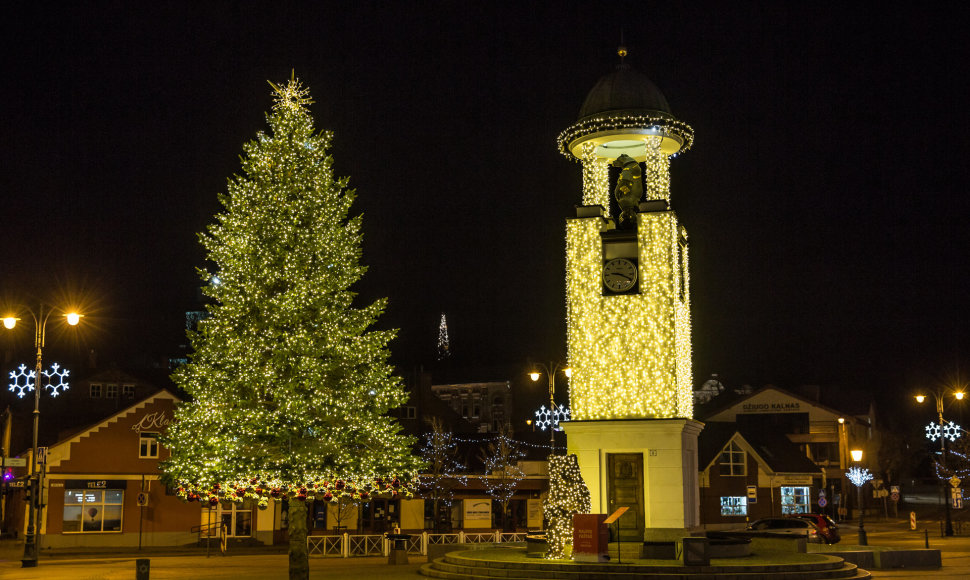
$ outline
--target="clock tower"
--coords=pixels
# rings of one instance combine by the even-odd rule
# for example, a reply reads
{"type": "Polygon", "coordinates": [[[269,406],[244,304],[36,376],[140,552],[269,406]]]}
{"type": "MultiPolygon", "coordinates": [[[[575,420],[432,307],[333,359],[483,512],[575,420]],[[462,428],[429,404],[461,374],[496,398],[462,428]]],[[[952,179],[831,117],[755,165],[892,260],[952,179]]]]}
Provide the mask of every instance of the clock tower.
{"type": "Polygon", "coordinates": [[[569,452],[577,454],[581,471],[593,497],[593,512],[610,513],[619,507],[630,507],[619,525],[625,539],[661,539],[698,525],[697,438],[703,424],[693,420],[690,300],[687,233],[672,209],[669,182],[670,160],[691,147],[694,131],[673,115],[663,94],[648,78],[622,62],[615,71],[601,78],[586,97],[577,121],[558,137],[559,151],[583,165],[582,203],[566,224],[566,291],[568,360],[572,371],[569,386],[572,420],[564,424],[569,452]]]}

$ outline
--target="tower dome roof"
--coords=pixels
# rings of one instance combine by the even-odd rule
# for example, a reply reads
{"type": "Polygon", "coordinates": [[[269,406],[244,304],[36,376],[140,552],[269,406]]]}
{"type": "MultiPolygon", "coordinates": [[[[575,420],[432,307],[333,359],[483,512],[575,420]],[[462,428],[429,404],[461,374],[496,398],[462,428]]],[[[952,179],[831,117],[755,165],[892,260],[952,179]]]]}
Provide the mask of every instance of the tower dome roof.
{"type": "Polygon", "coordinates": [[[578,116],[579,119],[616,112],[650,112],[671,115],[670,107],[665,97],[655,84],[643,74],[635,70],[626,63],[617,65],[616,70],[600,78],[596,84],[588,94],[578,116]]]}

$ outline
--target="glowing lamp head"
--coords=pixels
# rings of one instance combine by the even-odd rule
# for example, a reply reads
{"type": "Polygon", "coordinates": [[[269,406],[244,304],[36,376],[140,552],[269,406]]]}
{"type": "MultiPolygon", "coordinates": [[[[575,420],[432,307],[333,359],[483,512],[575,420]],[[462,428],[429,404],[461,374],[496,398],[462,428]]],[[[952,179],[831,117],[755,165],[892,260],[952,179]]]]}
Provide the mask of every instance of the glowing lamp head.
{"type": "Polygon", "coordinates": [[[567,378],[570,378],[572,373],[572,369],[568,367],[567,367],[563,369],[564,373],[567,378]]]}
{"type": "Polygon", "coordinates": [[[838,423],[840,424],[844,424],[845,422],[845,418],[841,417],[838,418],[838,423]]]}
{"type": "Polygon", "coordinates": [[[964,393],[962,392],[958,392],[954,393],[954,395],[957,400],[962,400],[964,397],[964,393]]]}
{"type": "Polygon", "coordinates": [[[540,373],[536,372],[532,372],[528,374],[533,382],[538,381],[540,377],[540,373]]]}
{"type": "Polygon", "coordinates": [[[16,325],[18,319],[14,317],[4,317],[3,320],[3,324],[6,329],[13,329],[16,325]]]}
{"type": "Polygon", "coordinates": [[[917,395],[916,394],[915,398],[918,403],[923,403],[925,400],[925,396],[921,394],[917,395]]]}
{"type": "Polygon", "coordinates": [[[75,312],[71,312],[64,315],[68,324],[72,326],[76,326],[79,322],[81,317],[84,316],[75,312]]]}
{"type": "Polygon", "coordinates": [[[850,451],[850,453],[852,460],[858,462],[862,460],[863,455],[863,451],[860,449],[854,449],[850,451]]]}

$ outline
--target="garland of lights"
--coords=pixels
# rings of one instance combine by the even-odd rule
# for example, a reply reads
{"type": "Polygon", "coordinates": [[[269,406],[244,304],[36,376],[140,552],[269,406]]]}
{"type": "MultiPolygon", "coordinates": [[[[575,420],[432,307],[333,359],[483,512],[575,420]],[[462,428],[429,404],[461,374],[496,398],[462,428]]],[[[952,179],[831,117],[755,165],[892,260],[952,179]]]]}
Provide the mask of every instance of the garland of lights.
{"type": "Polygon", "coordinates": [[[432,430],[424,435],[424,443],[420,451],[420,455],[427,465],[426,469],[419,474],[417,482],[418,487],[425,496],[433,500],[442,502],[447,506],[452,505],[454,487],[459,484],[463,486],[467,484],[467,477],[462,473],[467,467],[457,460],[458,440],[453,433],[444,430],[432,424],[432,430]]]}
{"type": "Polygon", "coordinates": [[[692,146],[694,137],[693,130],[689,125],[670,116],[644,115],[611,115],[607,113],[579,121],[566,129],[557,138],[557,145],[560,152],[571,159],[576,160],[569,149],[569,144],[581,137],[602,132],[615,132],[627,129],[638,131],[648,131],[654,135],[665,136],[673,135],[684,141],[678,153],[670,157],[675,157],[680,153],[687,151],[692,146]]]}
{"type": "Polygon", "coordinates": [[[271,130],[243,146],[242,173],[229,180],[227,193],[220,196],[224,209],[200,239],[219,276],[202,271],[208,313],[191,337],[194,354],[172,377],[191,397],[180,405],[161,442],[171,451],[161,468],[183,500],[209,502],[254,500],[260,508],[280,499],[366,501],[373,496],[410,497],[422,461],[411,453],[412,438],[400,434],[400,425],[387,413],[408,400],[399,378],[392,375],[387,346],[395,332],[368,330],[383,312],[384,299],[358,309],[351,287],[367,270],[361,263],[361,217],[349,214],[355,195],[346,178],[334,178],[329,150],[332,134],[314,129],[309,92],[294,78],[284,86],[273,85],[274,105],[267,119],[271,130]]]}
{"type": "MultiPolygon", "coordinates": [[[[34,391],[34,380],[36,376],[36,370],[28,370],[26,364],[22,364],[14,371],[10,371],[9,376],[12,382],[8,385],[8,390],[16,394],[18,398],[23,398],[26,393],[34,391]]],[[[47,379],[47,383],[42,387],[49,389],[51,396],[56,397],[62,392],[69,389],[69,382],[66,380],[70,373],[68,369],[62,367],[56,362],[51,365],[51,370],[41,370],[41,375],[47,379]]]]}
{"type": "Polygon", "coordinates": [[[575,453],[564,456],[550,456],[549,465],[550,489],[547,497],[543,504],[544,515],[548,522],[546,559],[564,559],[570,557],[573,534],[573,515],[590,513],[591,507],[590,493],[581,474],[575,453]]]}

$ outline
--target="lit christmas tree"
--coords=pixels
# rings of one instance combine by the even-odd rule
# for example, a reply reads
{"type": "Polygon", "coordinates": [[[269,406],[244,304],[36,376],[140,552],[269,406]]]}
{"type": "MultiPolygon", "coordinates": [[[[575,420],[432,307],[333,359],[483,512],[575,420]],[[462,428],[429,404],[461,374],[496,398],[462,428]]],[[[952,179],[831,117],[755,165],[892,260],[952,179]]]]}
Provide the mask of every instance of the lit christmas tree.
{"type": "Polygon", "coordinates": [[[353,304],[355,295],[349,288],[367,271],[361,264],[361,217],[349,215],[355,195],[344,178],[334,179],[328,148],[332,135],[314,132],[308,91],[294,77],[284,86],[274,87],[275,104],[267,118],[270,130],[243,146],[242,174],[229,180],[227,194],[219,196],[224,208],[200,240],[218,269],[218,279],[203,271],[204,293],[212,299],[207,315],[190,334],[194,354],[172,377],[192,398],[180,407],[164,441],[172,453],[162,467],[183,498],[208,503],[251,500],[264,509],[270,500],[289,499],[290,578],[308,578],[306,535],[307,501],[362,500],[376,494],[408,494],[420,460],[411,454],[412,439],[400,434],[400,426],[386,412],[406,402],[406,394],[388,363],[388,344],[395,332],[368,330],[384,309],[384,300],[360,308],[353,304]]]}
{"type": "Polygon", "coordinates": [[[437,360],[443,360],[449,357],[451,353],[446,318],[445,314],[442,312],[439,327],[439,332],[437,350],[437,360]]]}

